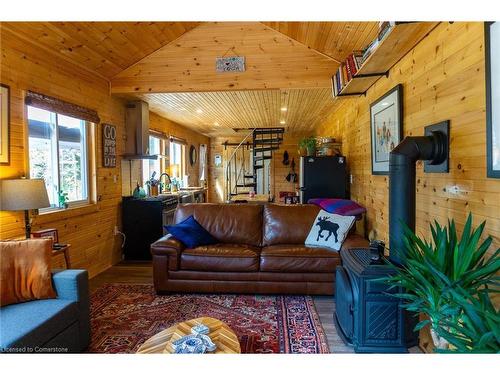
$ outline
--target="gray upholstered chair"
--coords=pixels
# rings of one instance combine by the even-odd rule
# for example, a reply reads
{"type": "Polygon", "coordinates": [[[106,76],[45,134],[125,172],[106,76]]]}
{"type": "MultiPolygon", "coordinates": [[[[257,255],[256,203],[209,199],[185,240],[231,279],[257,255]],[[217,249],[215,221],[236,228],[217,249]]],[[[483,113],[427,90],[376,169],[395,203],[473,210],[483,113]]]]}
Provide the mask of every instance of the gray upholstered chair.
{"type": "Polygon", "coordinates": [[[88,282],[88,273],[84,270],[65,270],[53,272],[52,278],[57,297],[52,299],[37,300],[10,305],[0,308],[0,352],[20,352],[24,353],[35,352],[81,352],[87,348],[90,342],[90,312],[88,282]]]}

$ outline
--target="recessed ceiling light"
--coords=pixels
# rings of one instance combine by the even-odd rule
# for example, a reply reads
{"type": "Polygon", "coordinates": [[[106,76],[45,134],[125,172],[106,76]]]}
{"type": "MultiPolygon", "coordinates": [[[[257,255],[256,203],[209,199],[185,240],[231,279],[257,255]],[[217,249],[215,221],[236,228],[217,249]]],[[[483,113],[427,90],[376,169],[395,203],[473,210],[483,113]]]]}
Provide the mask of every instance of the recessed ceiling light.
{"type": "Polygon", "coordinates": [[[215,127],[216,126],[217,126],[221,125],[217,122],[214,122],[215,127]]]}
{"type": "Polygon", "coordinates": [[[182,111],[186,111],[186,108],[182,107],[179,109],[182,111]]]}
{"type": "Polygon", "coordinates": [[[281,107],[281,111],[284,112],[288,111],[287,110],[287,107],[281,107]]]}
{"type": "Polygon", "coordinates": [[[286,123],[285,120],[281,120],[280,123],[281,124],[285,124],[286,123]]]}
{"type": "Polygon", "coordinates": [[[198,109],[195,111],[199,114],[203,113],[203,110],[202,109],[198,109]]]}

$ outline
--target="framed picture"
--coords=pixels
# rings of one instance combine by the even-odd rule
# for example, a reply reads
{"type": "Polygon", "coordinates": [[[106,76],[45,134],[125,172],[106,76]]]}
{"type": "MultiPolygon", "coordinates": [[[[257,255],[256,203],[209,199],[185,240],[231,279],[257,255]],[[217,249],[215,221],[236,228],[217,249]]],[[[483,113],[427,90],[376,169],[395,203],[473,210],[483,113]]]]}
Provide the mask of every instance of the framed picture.
{"type": "Polygon", "coordinates": [[[50,228],[52,229],[45,229],[37,231],[32,231],[31,234],[32,238],[52,238],[54,244],[58,243],[58,233],[57,229],[56,229],[50,228]]]}
{"type": "Polygon", "coordinates": [[[486,138],[487,144],[487,177],[500,178],[500,59],[500,22],[485,22],[485,40],[486,80],[486,114],[487,134],[486,138]]]}
{"type": "Polygon", "coordinates": [[[0,83],[0,164],[9,163],[9,134],[10,112],[10,90],[9,86],[4,85],[0,83]]]}
{"type": "Polygon", "coordinates": [[[402,140],[403,130],[403,114],[402,110],[403,88],[400,83],[370,105],[371,146],[372,166],[372,174],[377,175],[389,174],[389,155],[391,150],[402,140]]]}

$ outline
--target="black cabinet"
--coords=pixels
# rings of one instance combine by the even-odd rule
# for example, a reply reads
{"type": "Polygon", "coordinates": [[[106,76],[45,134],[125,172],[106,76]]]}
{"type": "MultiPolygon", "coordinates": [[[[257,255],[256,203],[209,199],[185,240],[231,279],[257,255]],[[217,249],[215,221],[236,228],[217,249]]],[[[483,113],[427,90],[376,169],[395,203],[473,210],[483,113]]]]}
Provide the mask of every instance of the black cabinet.
{"type": "Polygon", "coordinates": [[[124,258],[127,260],[149,260],[152,258],[150,252],[150,245],[157,240],[163,235],[163,211],[165,207],[165,202],[159,198],[136,199],[129,197],[125,197],[122,201],[122,223],[123,231],[126,237],[124,249],[124,258]]]}

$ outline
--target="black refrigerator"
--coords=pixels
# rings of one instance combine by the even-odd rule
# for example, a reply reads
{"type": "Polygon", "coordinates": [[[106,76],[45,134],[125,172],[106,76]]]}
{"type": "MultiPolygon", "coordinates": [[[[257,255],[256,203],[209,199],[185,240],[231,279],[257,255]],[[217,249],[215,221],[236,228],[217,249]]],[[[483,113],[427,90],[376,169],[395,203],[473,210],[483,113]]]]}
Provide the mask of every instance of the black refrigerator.
{"type": "Polygon", "coordinates": [[[300,203],[307,203],[310,198],[340,198],[344,199],[348,198],[347,189],[346,160],[344,156],[318,156],[310,157],[306,156],[300,158],[300,203]]]}

